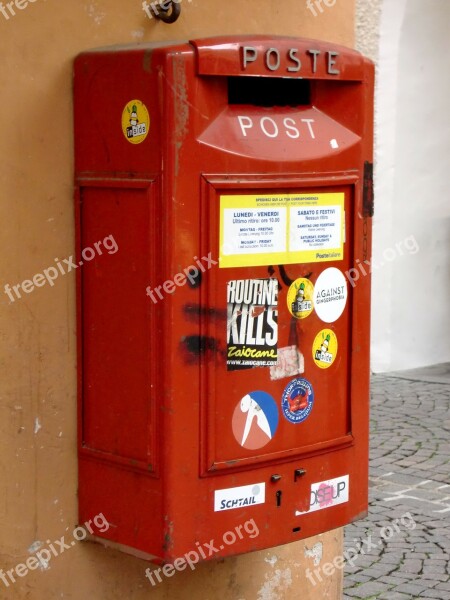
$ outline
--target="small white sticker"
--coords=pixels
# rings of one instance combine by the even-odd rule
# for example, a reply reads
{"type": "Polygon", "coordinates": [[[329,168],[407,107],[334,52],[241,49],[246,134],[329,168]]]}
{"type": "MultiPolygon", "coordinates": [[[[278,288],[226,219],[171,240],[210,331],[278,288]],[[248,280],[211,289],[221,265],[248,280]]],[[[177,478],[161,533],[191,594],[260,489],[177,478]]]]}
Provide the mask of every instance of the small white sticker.
{"type": "Polygon", "coordinates": [[[295,516],[297,516],[311,512],[321,510],[345,503],[349,501],[349,475],[345,475],[340,477],[317,483],[311,484],[310,503],[310,508],[306,511],[295,511],[295,516]]]}
{"type": "Polygon", "coordinates": [[[332,323],[336,321],[343,313],[346,305],[348,293],[347,284],[346,280],[342,272],[336,268],[332,267],[323,271],[319,276],[315,284],[314,293],[314,305],[316,313],[323,322],[332,323]]]}
{"type": "Polygon", "coordinates": [[[265,483],[259,483],[257,484],[224,489],[215,491],[214,502],[214,511],[216,512],[240,508],[265,503],[265,483]]]}

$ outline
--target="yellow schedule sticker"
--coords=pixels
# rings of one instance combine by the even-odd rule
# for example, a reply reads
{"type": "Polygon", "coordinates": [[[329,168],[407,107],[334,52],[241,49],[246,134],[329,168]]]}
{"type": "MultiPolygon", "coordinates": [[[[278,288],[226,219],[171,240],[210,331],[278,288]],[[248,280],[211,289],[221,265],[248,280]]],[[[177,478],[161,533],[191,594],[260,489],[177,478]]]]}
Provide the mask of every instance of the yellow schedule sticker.
{"type": "Polygon", "coordinates": [[[122,112],[122,130],[125,137],[131,144],[139,144],[143,142],[149,133],[150,127],[150,117],[146,106],[141,100],[132,100],[127,103],[122,112]]]}
{"type": "Polygon", "coordinates": [[[323,369],[329,368],[334,362],[336,358],[338,349],[338,343],[336,334],[330,329],[324,329],[318,333],[314,341],[312,351],[314,361],[317,366],[323,369]]]}
{"type": "Polygon", "coordinates": [[[220,241],[219,264],[220,268],[235,267],[264,266],[274,264],[310,263],[342,260],[344,256],[345,226],[344,192],[333,193],[270,195],[220,195],[220,241]]]}
{"type": "Polygon", "coordinates": [[[290,312],[296,319],[303,319],[309,316],[313,310],[314,306],[313,300],[314,294],[314,286],[307,278],[299,278],[293,282],[290,287],[287,296],[287,304],[290,312]]]}

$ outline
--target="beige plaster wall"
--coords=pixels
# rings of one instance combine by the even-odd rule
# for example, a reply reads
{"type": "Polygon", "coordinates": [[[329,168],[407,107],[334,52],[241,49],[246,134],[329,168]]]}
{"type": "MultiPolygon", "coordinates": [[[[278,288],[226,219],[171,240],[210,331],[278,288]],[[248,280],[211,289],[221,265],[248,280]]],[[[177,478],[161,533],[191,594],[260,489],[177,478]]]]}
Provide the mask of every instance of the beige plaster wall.
{"type": "MultiPolygon", "coordinates": [[[[53,287],[47,285],[11,302],[3,291],[5,284],[15,285],[74,253],[71,69],[74,56],[82,50],[103,45],[192,38],[214,34],[269,33],[320,38],[353,46],[354,0],[329,0],[315,16],[306,6],[306,0],[191,0],[182,0],[182,16],[176,24],[168,25],[147,19],[138,0],[14,0],[14,16],[3,6],[8,19],[0,12],[0,78],[1,118],[0,155],[0,277],[0,568],[6,571],[25,561],[38,544],[70,536],[77,519],[76,431],[75,285],[73,273],[58,278],[53,287]]],[[[335,558],[341,551],[342,531],[336,531],[317,538],[264,552],[199,566],[196,571],[179,573],[154,589],[144,576],[145,562],[91,543],[78,543],[51,561],[47,568],[34,570],[7,587],[0,579],[0,598],[47,600],[64,598],[101,600],[182,599],[265,600],[299,598],[340,598],[341,572],[326,578],[315,587],[305,578],[305,567],[313,568],[313,553],[305,551],[323,543],[323,562],[335,558]]]]}

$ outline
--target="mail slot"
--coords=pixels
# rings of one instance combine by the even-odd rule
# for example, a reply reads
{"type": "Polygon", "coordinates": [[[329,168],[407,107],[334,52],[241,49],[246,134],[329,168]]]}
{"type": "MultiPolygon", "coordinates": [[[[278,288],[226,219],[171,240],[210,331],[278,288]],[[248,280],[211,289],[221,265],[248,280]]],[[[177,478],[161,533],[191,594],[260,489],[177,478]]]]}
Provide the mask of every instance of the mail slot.
{"type": "Polygon", "coordinates": [[[368,435],[370,275],[372,215],[373,64],[357,52],[331,43],[295,38],[254,36],[194,40],[187,43],[153,44],[89,51],[76,58],[74,92],[77,247],[78,281],[79,522],[102,512],[111,525],[101,541],[151,560],[172,561],[214,540],[214,552],[200,554],[201,560],[273,547],[340,527],[366,514],[368,502],[368,435]],[[112,235],[118,251],[94,261],[83,261],[83,249],[112,235]],[[252,522],[252,536],[245,531],[252,522]]]}

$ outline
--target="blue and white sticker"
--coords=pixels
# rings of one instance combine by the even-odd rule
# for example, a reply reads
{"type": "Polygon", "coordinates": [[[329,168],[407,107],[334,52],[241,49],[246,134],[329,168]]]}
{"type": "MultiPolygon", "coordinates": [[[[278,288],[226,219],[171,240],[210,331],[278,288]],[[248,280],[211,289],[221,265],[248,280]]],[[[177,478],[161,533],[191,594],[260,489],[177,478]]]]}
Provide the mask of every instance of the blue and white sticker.
{"type": "Polygon", "coordinates": [[[283,393],[282,400],[282,411],[286,419],[292,423],[298,424],[306,420],[312,411],[314,400],[314,393],[313,388],[310,382],[303,378],[296,378],[287,385],[283,393]]]}
{"type": "Polygon", "coordinates": [[[263,391],[254,391],[245,395],[238,403],[235,408],[232,419],[232,430],[237,442],[244,448],[248,450],[260,449],[269,443],[273,438],[277,430],[279,419],[279,413],[277,405],[275,401],[271,395],[263,391]]]}

